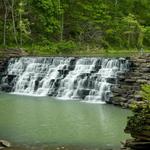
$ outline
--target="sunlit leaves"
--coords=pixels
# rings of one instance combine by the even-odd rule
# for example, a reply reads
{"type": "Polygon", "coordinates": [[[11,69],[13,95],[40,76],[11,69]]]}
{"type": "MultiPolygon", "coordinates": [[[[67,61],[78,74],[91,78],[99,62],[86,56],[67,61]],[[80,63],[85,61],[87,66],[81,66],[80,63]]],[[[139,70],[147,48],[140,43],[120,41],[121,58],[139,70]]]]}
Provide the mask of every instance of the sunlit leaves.
{"type": "Polygon", "coordinates": [[[146,100],[150,100],[150,85],[146,84],[147,85],[142,85],[141,94],[142,92],[142,97],[146,100]]]}

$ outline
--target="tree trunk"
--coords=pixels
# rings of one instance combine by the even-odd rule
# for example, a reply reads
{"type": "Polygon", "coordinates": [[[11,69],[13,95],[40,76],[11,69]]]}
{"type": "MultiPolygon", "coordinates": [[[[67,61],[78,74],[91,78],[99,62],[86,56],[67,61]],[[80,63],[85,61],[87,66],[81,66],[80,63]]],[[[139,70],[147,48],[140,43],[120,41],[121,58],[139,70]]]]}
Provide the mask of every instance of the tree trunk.
{"type": "Polygon", "coordinates": [[[20,45],[22,46],[23,41],[22,36],[22,29],[21,25],[22,21],[22,14],[20,12],[19,16],[20,22],[20,45]]]}
{"type": "Polygon", "coordinates": [[[60,22],[60,39],[62,42],[63,38],[64,26],[64,12],[61,12],[62,7],[61,2],[61,0],[57,1],[59,2],[59,9],[61,17],[60,22]]]}
{"type": "Polygon", "coordinates": [[[7,0],[3,0],[4,7],[5,11],[4,18],[4,22],[3,35],[3,42],[4,48],[6,45],[6,27],[7,23],[8,11],[8,7],[10,6],[7,5],[8,1],[7,0]]]}
{"type": "Polygon", "coordinates": [[[6,26],[7,22],[8,10],[6,2],[6,0],[3,0],[4,6],[5,8],[4,21],[3,36],[3,45],[6,46],[6,26]]]}
{"type": "Polygon", "coordinates": [[[64,13],[62,13],[61,20],[61,42],[63,40],[63,36],[64,28],[64,13]]]}
{"type": "Polygon", "coordinates": [[[115,0],[115,6],[117,6],[118,2],[118,0],[115,0]]]}
{"type": "Polygon", "coordinates": [[[18,45],[17,34],[15,22],[14,8],[14,0],[12,0],[11,6],[12,20],[13,26],[14,38],[17,45],[18,45]]]}

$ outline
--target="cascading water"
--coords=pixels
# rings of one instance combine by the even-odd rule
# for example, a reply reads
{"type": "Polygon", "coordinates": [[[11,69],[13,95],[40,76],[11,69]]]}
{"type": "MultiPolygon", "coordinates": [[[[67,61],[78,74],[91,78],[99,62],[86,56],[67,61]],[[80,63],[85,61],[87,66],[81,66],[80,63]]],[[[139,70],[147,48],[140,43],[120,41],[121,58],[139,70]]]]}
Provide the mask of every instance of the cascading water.
{"type": "Polygon", "coordinates": [[[121,58],[116,59],[114,58],[78,58],[70,57],[66,58],[60,57],[23,57],[21,58],[14,58],[10,59],[6,73],[6,76],[2,77],[1,85],[7,85],[11,88],[11,92],[15,94],[29,95],[38,96],[45,96],[47,95],[56,97],[62,99],[77,99],[87,101],[108,101],[111,94],[111,90],[117,83],[117,79],[118,73],[122,73],[128,70],[128,60],[121,58]]]}

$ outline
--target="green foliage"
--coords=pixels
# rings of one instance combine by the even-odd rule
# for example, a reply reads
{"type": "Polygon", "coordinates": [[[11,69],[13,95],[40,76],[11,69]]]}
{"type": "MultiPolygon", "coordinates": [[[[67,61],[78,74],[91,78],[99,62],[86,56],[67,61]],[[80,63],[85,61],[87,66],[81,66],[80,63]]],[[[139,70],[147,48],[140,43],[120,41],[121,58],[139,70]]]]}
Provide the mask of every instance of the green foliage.
{"type": "Polygon", "coordinates": [[[6,7],[5,7],[4,3],[0,3],[2,7],[0,7],[0,33],[1,35],[0,40],[2,44],[5,38],[7,46],[14,45],[15,41],[14,35],[15,37],[14,29],[15,27],[17,39],[20,46],[31,45],[31,44],[36,45],[44,46],[51,45],[51,43],[55,43],[57,45],[52,47],[57,51],[61,53],[65,52],[70,52],[75,49],[74,43],[79,43],[79,45],[88,45],[95,47],[95,45],[100,49],[112,49],[117,47],[119,49],[139,49],[142,47],[150,47],[150,0],[123,0],[119,1],[113,0],[88,0],[84,1],[80,0],[27,0],[15,0],[14,7],[11,7],[12,1],[6,0],[6,7]],[[5,14],[6,16],[6,38],[4,35],[4,30],[5,14]],[[14,17],[15,19],[13,23],[12,16],[12,9],[14,12],[14,17]],[[7,3],[8,1],[11,3],[7,3]]]}
{"type": "Polygon", "coordinates": [[[125,38],[124,38],[126,42],[125,44],[126,44],[128,48],[136,46],[138,48],[144,47],[143,46],[143,34],[144,30],[143,28],[138,21],[137,21],[135,16],[131,14],[127,15],[129,16],[123,17],[122,22],[123,30],[123,34],[125,38]]]}
{"type": "Polygon", "coordinates": [[[62,41],[58,43],[57,46],[57,51],[56,49],[57,53],[65,53],[63,54],[69,53],[69,54],[73,53],[73,52],[76,48],[77,47],[75,43],[72,41],[62,41]]]}
{"type": "Polygon", "coordinates": [[[142,87],[142,89],[141,93],[144,100],[149,100],[150,102],[150,85],[146,84],[148,85],[142,85],[141,89],[142,87]]]}
{"type": "Polygon", "coordinates": [[[30,46],[25,46],[25,49],[27,49],[27,52],[32,55],[42,55],[40,56],[49,55],[54,55],[67,54],[71,54],[76,50],[77,46],[75,43],[76,42],[70,41],[63,41],[55,43],[56,42],[51,42],[46,39],[42,39],[42,43],[38,43],[38,45],[34,45],[33,43],[33,45],[29,47],[30,46]],[[45,45],[43,47],[43,41],[45,45]]]}
{"type": "Polygon", "coordinates": [[[137,133],[135,134],[137,134],[143,131],[144,129],[145,131],[145,126],[147,123],[147,121],[150,117],[150,85],[143,85],[142,88],[141,93],[144,100],[140,102],[134,102],[131,106],[133,113],[134,111],[134,116],[128,117],[128,121],[127,124],[125,131],[125,132],[133,134],[137,133]]]}
{"type": "MultiPolygon", "coordinates": [[[[128,121],[126,129],[125,128],[126,133],[138,133],[142,132],[145,126],[144,125],[146,124],[147,118],[147,113],[143,110],[139,113],[134,114],[134,116],[132,116],[128,117],[128,121]]],[[[149,109],[150,109],[150,107],[146,108],[149,109]]]]}
{"type": "Polygon", "coordinates": [[[132,104],[132,109],[134,113],[134,116],[132,116],[128,117],[128,120],[127,125],[125,131],[127,133],[138,133],[142,132],[145,128],[145,126],[147,122],[147,121],[150,117],[150,101],[143,101],[145,102],[137,103],[132,104]]]}
{"type": "Polygon", "coordinates": [[[143,101],[139,103],[135,102],[137,101],[132,102],[132,105],[131,103],[130,108],[135,112],[139,112],[147,108],[148,107],[150,107],[150,85],[149,84],[145,84],[141,86],[141,90],[140,93],[143,99],[143,101]]]}
{"type": "Polygon", "coordinates": [[[148,27],[145,27],[144,33],[145,37],[144,35],[144,42],[143,40],[144,44],[145,45],[146,45],[150,47],[150,26],[146,26],[148,27]]]}
{"type": "Polygon", "coordinates": [[[138,113],[144,111],[145,112],[149,111],[147,112],[150,112],[149,108],[150,110],[150,102],[148,101],[143,101],[145,102],[136,103],[138,102],[133,102],[130,108],[131,108],[134,113],[138,113]]]}

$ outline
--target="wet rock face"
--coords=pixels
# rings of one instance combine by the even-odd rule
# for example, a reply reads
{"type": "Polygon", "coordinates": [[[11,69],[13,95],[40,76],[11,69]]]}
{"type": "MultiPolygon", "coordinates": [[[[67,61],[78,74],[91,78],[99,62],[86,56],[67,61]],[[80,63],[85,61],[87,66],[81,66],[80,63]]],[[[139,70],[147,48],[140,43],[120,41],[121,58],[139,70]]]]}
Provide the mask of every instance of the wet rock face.
{"type": "Polygon", "coordinates": [[[126,140],[126,143],[123,143],[123,145],[122,149],[127,150],[149,150],[150,146],[150,142],[148,141],[139,141],[132,139],[128,139],[130,140],[126,140]]]}
{"type": "Polygon", "coordinates": [[[83,100],[87,95],[89,95],[90,90],[86,89],[80,89],[78,92],[79,98],[80,96],[83,100]]]}
{"type": "Polygon", "coordinates": [[[0,90],[6,92],[11,92],[12,88],[11,86],[6,83],[5,83],[0,86],[0,90]]]}
{"type": "Polygon", "coordinates": [[[7,69],[8,63],[8,59],[1,57],[0,58],[0,82],[3,76],[5,76],[5,70],[7,69]]]}
{"type": "MultiPolygon", "coordinates": [[[[22,50],[20,49],[1,49],[1,53],[2,53],[0,56],[0,82],[2,78],[2,77],[6,75],[6,73],[7,75],[6,70],[8,66],[8,63],[9,59],[13,57],[18,57],[16,58],[23,56],[27,56],[28,54],[22,50]]],[[[14,77],[12,76],[7,77],[10,79],[8,79],[11,83],[11,81],[14,77]]],[[[4,87],[6,87],[6,85],[2,85],[2,89],[4,87]]],[[[10,88],[11,87],[9,87],[8,92],[10,88]]]]}
{"type": "Polygon", "coordinates": [[[119,105],[123,107],[128,107],[133,100],[140,101],[142,100],[141,96],[138,94],[140,90],[141,85],[144,84],[150,84],[150,55],[146,54],[148,55],[142,55],[144,56],[130,58],[130,71],[122,74],[123,73],[118,74],[118,80],[116,88],[114,88],[112,89],[113,95],[111,98],[110,102],[116,105],[119,105]]]}
{"type": "MultiPolygon", "coordinates": [[[[131,140],[126,140],[125,144],[124,142],[124,147],[139,150],[148,150],[150,146],[150,104],[149,100],[145,100],[143,101],[136,101],[138,102],[134,103],[134,106],[132,110],[134,111],[134,115],[129,117],[128,116],[128,121],[126,127],[124,131],[127,133],[131,134],[131,135],[133,139],[131,140]]],[[[138,96],[137,96],[138,98],[140,97],[138,96]]]]}
{"type": "Polygon", "coordinates": [[[11,143],[5,140],[0,140],[0,149],[8,148],[11,147],[11,143]]]}
{"type": "Polygon", "coordinates": [[[112,84],[116,84],[116,79],[114,78],[110,78],[110,77],[106,79],[107,81],[108,82],[112,84]]]}

